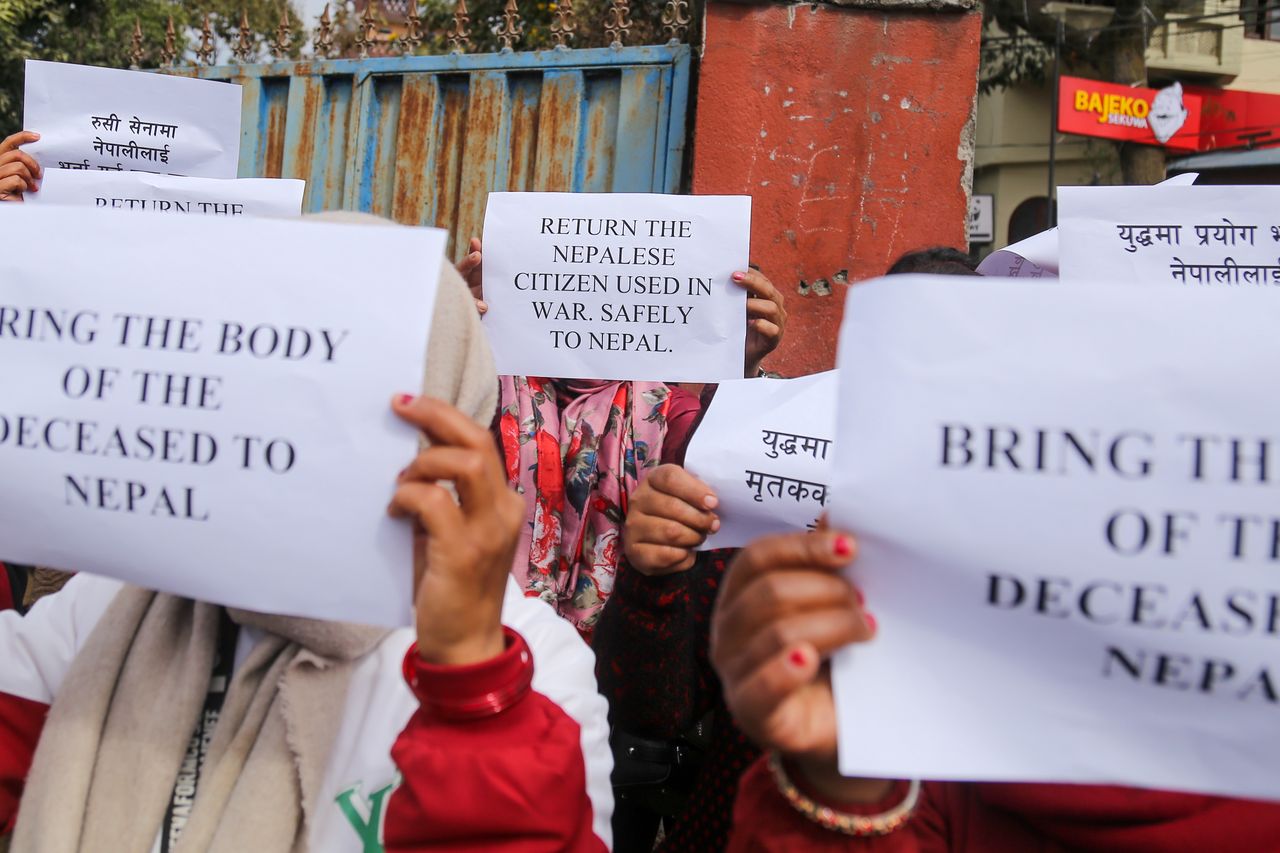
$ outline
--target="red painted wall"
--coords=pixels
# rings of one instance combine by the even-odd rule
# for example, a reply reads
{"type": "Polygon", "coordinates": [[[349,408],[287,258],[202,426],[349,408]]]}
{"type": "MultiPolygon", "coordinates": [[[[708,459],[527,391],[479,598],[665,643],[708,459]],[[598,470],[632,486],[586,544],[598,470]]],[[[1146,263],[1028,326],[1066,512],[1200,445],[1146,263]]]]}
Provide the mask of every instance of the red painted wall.
{"type": "Polygon", "coordinates": [[[936,244],[965,248],[966,196],[961,148],[976,93],[980,15],[961,12],[888,12],[819,5],[733,5],[714,1],[708,4],[705,51],[699,75],[694,143],[693,192],[700,194],[749,194],[753,196],[752,258],[786,295],[790,321],[783,347],[766,365],[786,375],[801,375],[832,367],[846,283],[879,275],[903,252],[936,244]]]}

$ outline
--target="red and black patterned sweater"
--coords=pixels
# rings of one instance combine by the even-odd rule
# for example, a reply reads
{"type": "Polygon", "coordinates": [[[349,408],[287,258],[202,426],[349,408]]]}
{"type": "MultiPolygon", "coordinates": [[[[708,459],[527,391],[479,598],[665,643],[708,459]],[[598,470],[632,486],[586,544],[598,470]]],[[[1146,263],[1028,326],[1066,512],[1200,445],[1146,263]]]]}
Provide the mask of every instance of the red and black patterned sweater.
{"type": "Polygon", "coordinates": [[[612,725],[631,734],[652,739],[673,739],[686,732],[708,713],[712,713],[712,742],[685,809],[666,830],[660,850],[714,853],[727,845],[738,781],[760,753],[737,728],[724,705],[720,684],[709,661],[709,635],[712,609],[733,550],[701,552],[692,570],[660,577],[648,577],[624,564],[620,567],[614,591],[597,626],[595,640],[598,685],[610,704],[612,725]]]}

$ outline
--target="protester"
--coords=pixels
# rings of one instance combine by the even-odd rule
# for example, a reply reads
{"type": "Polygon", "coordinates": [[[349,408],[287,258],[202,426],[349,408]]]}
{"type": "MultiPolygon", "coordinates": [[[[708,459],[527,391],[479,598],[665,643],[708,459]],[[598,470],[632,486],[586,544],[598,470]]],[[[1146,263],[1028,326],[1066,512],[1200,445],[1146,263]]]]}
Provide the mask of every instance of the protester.
{"type": "MultiPolygon", "coordinates": [[[[652,468],[681,456],[702,404],[693,394],[662,382],[552,379],[532,377],[502,377],[498,431],[510,483],[526,500],[526,521],[513,565],[513,573],[528,594],[549,602],[590,641],[604,604],[614,589],[620,551],[620,530],[632,494],[652,468]]],[[[780,344],[786,321],[783,296],[761,272],[753,269],[733,273],[733,282],[747,291],[748,330],[744,369],[746,377],[760,374],[762,360],[780,344]]],[[[482,243],[474,237],[458,269],[466,277],[480,314],[488,310],[482,294],[482,243]]]]}
{"type": "Polygon", "coordinates": [[[591,654],[572,628],[541,603],[524,598],[508,574],[522,518],[522,502],[509,491],[488,429],[495,405],[496,375],[472,303],[454,270],[444,270],[430,337],[424,396],[396,398],[394,414],[420,428],[431,444],[401,473],[388,511],[419,526],[413,584],[417,629],[394,630],[247,612],[128,587],[116,581],[82,574],[23,616],[0,612],[0,834],[16,824],[13,853],[103,850],[142,853],[153,850],[205,851],[386,850],[607,850],[611,799],[605,704],[594,688],[591,654]]]}
{"type": "MultiPolygon", "coordinates": [[[[615,753],[615,829],[620,851],[648,849],[662,822],[662,852],[722,850],[728,842],[733,797],[739,779],[760,753],[734,724],[724,705],[719,683],[708,657],[711,612],[733,550],[695,551],[719,525],[715,491],[681,467],[682,457],[656,468],[633,496],[623,533],[624,562],[610,605],[603,610],[595,639],[600,687],[610,703],[615,753]],[[644,756],[634,774],[628,775],[628,751],[644,756]],[[647,774],[658,782],[632,781],[647,774]]],[[[969,257],[947,246],[905,253],[886,273],[926,272],[935,274],[974,275],[969,257]]]]}
{"type": "Polygon", "coordinates": [[[719,524],[715,492],[678,464],[665,464],[656,469],[634,495],[623,531],[624,562],[614,595],[601,617],[595,642],[600,688],[610,702],[615,754],[615,836],[619,853],[652,849],[660,819],[663,832],[662,851],[713,851],[724,849],[730,827],[732,800],[738,779],[760,753],[732,724],[708,658],[710,613],[733,550],[693,551],[719,524]]]}
{"type": "Polygon", "coordinates": [[[40,137],[37,133],[30,131],[23,131],[9,136],[0,142],[0,202],[9,201],[23,202],[23,192],[37,192],[38,182],[42,176],[41,168],[32,156],[21,150],[19,146],[37,141],[40,137]]]}
{"type": "Polygon", "coordinates": [[[906,274],[911,273],[949,275],[979,275],[976,271],[977,262],[969,255],[951,247],[940,246],[909,252],[903,255],[889,267],[885,275],[906,274]]]}
{"type": "MultiPolygon", "coordinates": [[[[878,627],[857,589],[840,573],[856,558],[857,542],[848,532],[826,530],[762,538],[741,551],[731,567],[718,600],[711,630],[712,659],[722,681],[728,705],[740,727],[771,755],[755,764],[740,782],[731,852],[859,850],[881,853],[1021,853],[1025,851],[1106,850],[1111,851],[1274,850],[1280,834],[1280,804],[1106,786],[935,782],[842,778],[836,760],[836,713],[827,661],[835,650],[850,643],[873,641],[878,627]]],[[[876,684],[859,684],[860,701],[875,702],[876,684]]]]}
{"type": "MultiPolygon", "coordinates": [[[[11,135],[0,142],[0,202],[11,201],[22,202],[24,190],[34,192],[38,190],[37,182],[41,176],[40,165],[28,154],[20,150],[18,146],[39,140],[39,135],[28,130],[11,135]]],[[[28,567],[0,564],[0,610],[13,609],[23,609],[28,597],[29,572],[28,567]]]]}

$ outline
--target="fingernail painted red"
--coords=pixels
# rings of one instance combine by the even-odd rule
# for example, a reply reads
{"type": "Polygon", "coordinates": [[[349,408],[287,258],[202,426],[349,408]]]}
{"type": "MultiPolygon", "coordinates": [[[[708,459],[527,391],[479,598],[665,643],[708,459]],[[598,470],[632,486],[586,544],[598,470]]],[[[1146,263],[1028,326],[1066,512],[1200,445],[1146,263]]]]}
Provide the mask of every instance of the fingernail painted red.
{"type": "Polygon", "coordinates": [[[807,656],[799,649],[795,649],[790,653],[789,658],[790,662],[795,666],[799,668],[804,667],[807,662],[807,656]]]}
{"type": "Polygon", "coordinates": [[[868,629],[871,633],[875,633],[877,629],[877,620],[870,612],[864,612],[864,620],[868,629]]]}
{"type": "Polygon", "coordinates": [[[744,280],[745,276],[740,272],[736,272],[732,274],[733,281],[740,281],[744,280]]]}
{"type": "Polygon", "coordinates": [[[406,406],[412,403],[414,399],[413,395],[406,394],[402,394],[397,397],[397,401],[401,406],[406,406]]]}
{"type": "Polygon", "coordinates": [[[848,537],[842,536],[838,536],[835,541],[834,546],[834,551],[837,556],[846,557],[852,554],[852,545],[848,537]]]}

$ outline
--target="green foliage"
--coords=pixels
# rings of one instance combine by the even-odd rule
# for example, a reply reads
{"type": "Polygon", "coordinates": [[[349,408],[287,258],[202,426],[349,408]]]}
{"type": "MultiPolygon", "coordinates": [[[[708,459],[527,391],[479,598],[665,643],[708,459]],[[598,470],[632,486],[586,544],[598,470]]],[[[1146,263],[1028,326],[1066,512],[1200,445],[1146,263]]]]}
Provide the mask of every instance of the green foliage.
{"type": "Polygon", "coordinates": [[[182,7],[186,16],[185,20],[191,31],[187,46],[189,59],[194,60],[194,49],[199,45],[199,29],[205,16],[209,17],[211,27],[217,39],[216,46],[223,48],[217,56],[226,61],[226,53],[237,40],[242,11],[247,16],[253,60],[264,60],[270,56],[270,46],[283,13],[287,15],[292,33],[292,41],[288,53],[291,58],[297,59],[306,40],[305,23],[291,2],[278,0],[184,0],[184,2],[170,2],[165,5],[182,7]]]}
{"type": "Polygon", "coordinates": [[[0,0],[0,138],[18,129],[15,118],[20,114],[19,104],[21,96],[21,62],[24,57],[33,53],[34,40],[37,34],[59,24],[59,9],[50,0],[0,0]]]}
{"type": "MultiPolygon", "coordinates": [[[[576,28],[567,44],[571,47],[599,47],[609,45],[605,29],[610,0],[576,0],[572,5],[576,28]]],[[[519,4],[525,34],[515,48],[526,50],[547,49],[555,45],[551,30],[557,8],[555,0],[526,0],[519,4]]],[[[501,43],[496,34],[503,20],[504,0],[477,0],[468,3],[472,24],[471,28],[472,52],[492,52],[501,49],[501,43]]],[[[626,45],[660,44],[665,41],[661,24],[661,16],[665,0],[632,0],[629,17],[632,25],[623,40],[626,45]]],[[[424,4],[423,13],[428,32],[446,32],[451,23],[455,4],[449,0],[429,0],[424,4]]]]}
{"type": "Polygon", "coordinates": [[[140,68],[159,67],[168,20],[172,17],[177,37],[175,46],[181,58],[191,63],[199,38],[199,28],[206,14],[217,39],[215,47],[224,58],[237,35],[242,7],[247,14],[255,56],[265,57],[283,11],[288,16],[296,34],[290,55],[298,56],[301,21],[291,3],[272,0],[59,0],[0,0],[0,138],[20,128],[24,59],[41,59],[120,68],[129,68],[135,22],[142,32],[143,53],[140,68]]]}
{"type": "MultiPolygon", "coordinates": [[[[556,45],[551,29],[558,7],[556,0],[517,0],[523,33],[513,46],[516,51],[549,49],[556,45]]],[[[468,53],[498,52],[502,46],[498,33],[503,23],[506,0],[466,0],[470,19],[468,53]]],[[[603,47],[611,43],[605,29],[611,0],[567,0],[572,3],[574,29],[567,42],[568,47],[603,47]]],[[[442,55],[449,50],[448,34],[452,30],[456,0],[421,0],[418,10],[423,22],[424,40],[417,53],[442,55]]],[[[627,46],[661,44],[667,40],[661,21],[666,0],[631,0],[629,18],[631,26],[622,40],[627,46]]],[[[360,18],[354,2],[334,3],[335,47],[339,55],[354,56],[360,18]]],[[[699,8],[701,0],[690,0],[690,8],[699,8]]],[[[685,40],[692,40],[692,26],[685,40]]]]}
{"type": "MultiPolygon", "coordinates": [[[[301,21],[292,0],[0,0],[0,138],[20,128],[24,59],[42,59],[121,68],[130,67],[135,23],[141,29],[143,52],[139,67],[152,68],[160,66],[168,21],[173,19],[180,65],[194,63],[203,21],[208,17],[218,62],[230,61],[230,49],[238,40],[242,9],[247,16],[252,60],[267,59],[282,12],[288,16],[293,36],[288,55],[299,58],[315,29],[316,20],[301,21]]],[[[547,49],[555,44],[551,29],[557,10],[557,0],[519,0],[523,35],[516,41],[515,50],[547,49]]],[[[569,47],[601,47],[610,43],[604,27],[610,15],[610,0],[572,0],[575,29],[568,41],[569,47]]],[[[471,53],[494,52],[502,48],[498,33],[503,21],[504,0],[469,0],[471,53]]],[[[622,37],[626,45],[660,44],[666,40],[661,21],[666,0],[630,0],[630,30],[622,37]]],[[[448,52],[448,33],[452,29],[455,0],[426,0],[420,5],[425,40],[417,52],[438,54],[448,52]]],[[[339,55],[354,56],[359,21],[355,2],[335,0],[332,10],[335,46],[339,55]]],[[[693,0],[691,18],[697,21],[700,0],[693,0]]],[[[691,30],[686,40],[697,40],[691,30]]]]}
{"type": "Polygon", "coordinates": [[[1032,37],[1012,37],[996,36],[982,41],[978,88],[980,95],[1025,83],[1042,84],[1048,79],[1052,69],[1053,51],[1051,47],[1032,37]]]}
{"type": "MultiPolygon", "coordinates": [[[[1112,0],[1100,5],[1107,22],[1097,26],[1072,26],[1063,18],[1064,8],[1051,0],[982,0],[985,24],[996,23],[1005,36],[985,28],[980,88],[984,93],[1026,80],[1044,79],[1052,61],[1054,47],[1060,49],[1062,70],[1125,85],[1148,85],[1145,55],[1151,36],[1172,12],[1193,12],[1197,7],[1197,0],[1112,0]]],[[[1122,178],[1126,184],[1153,184],[1164,178],[1164,153],[1159,147],[1117,142],[1122,178]]]]}
{"type": "Polygon", "coordinates": [[[1126,84],[1145,83],[1145,66],[1141,60],[1151,36],[1171,12],[1194,12],[1198,0],[1108,0],[1104,3],[1078,0],[1078,5],[1095,6],[1108,20],[1100,26],[1076,27],[1069,23],[1059,31],[1059,17],[1066,14],[1061,5],[1050,0],[981,0],[984,24],[979,90],[984,93],[1026,82],[1043,82],[1051,72],[1054,47],[1059,41],[1065,70],[1085,71],[1088,75],[1126,84]]]}

